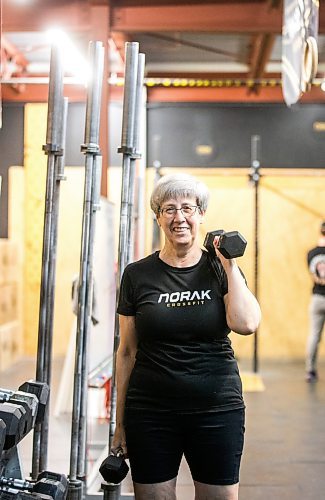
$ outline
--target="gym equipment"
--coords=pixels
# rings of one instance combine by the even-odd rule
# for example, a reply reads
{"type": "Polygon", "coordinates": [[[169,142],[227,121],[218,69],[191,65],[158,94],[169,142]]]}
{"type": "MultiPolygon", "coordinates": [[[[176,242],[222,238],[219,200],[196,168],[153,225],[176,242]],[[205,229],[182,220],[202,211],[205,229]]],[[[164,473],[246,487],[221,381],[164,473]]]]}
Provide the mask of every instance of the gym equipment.
{"type": "MultiPolygon", "coordinates": [[[[44,415],[48,397],[48,385],[35,381],[25,382],[20,386],[18,391],[0,388],[0,418],[3,422],[4,428],[1,433],[5,435],[2,449],[7,450],[18,444],[20,440],[35,427],[37,421],[41,422],[44,415]]],[[[0,435],[0,444],[2,439],[0,435]]]]}
{"type": "Polygon", "coordinates": [[[54,500],[49,495],[45,495],[37,493],[37,494],[32,492],[20,491],[8,489],[9,490],[1,491],[0,489],[0,500],[54,500]]]}
{"type": "MultiPolygon", "coordinates": [[[[52,348],[55,276],[58,222],[58,213],[60,184],[63,179],[64,149],[67,113],[67,99],[63,99],[63,73],[62,54],[59,46],[54,44],[51,51],[47,124],[46,143],[43,147],[44,152],[47,156],[47,169],[45,203],[41,276],[37,355],[36,380],[47,383],[50,387],[52,363],[52,348]]],[[[33,442],[32,477],[35,481],[40,471],[47,469],[49,418],[49,405],[47,405],[41,422],[37,422],[34,431],[33,442]]]]}
{"type": "Polygon", "coordinates": [[[127,464],[124,458],[123,454],[114,455],[112,454],[105,459],[101,465],[99,470],[103,478],[106,482],[111,483],[117,484],[122,482],[122,481],[126,476],[129,470],[129,466],[127,464]]]}
{"type": "Polygon", "coordinates": [[[319,2],[312,0],[284,0],[282,36],[282,86],[284,99],[287,105],[290,106],[298,101],[304,92],[309,91],[313,80],[317,75],[318,55],[318,49],[317,45],[319,17],[319,2]]]}
{"type": "Polygon", "coordinates": [[[68,482],[65,475],[47,471],[43,471],[38,477],[35,483],[21,479],[11,478],[0,476],[0,490],[12,492],[15,490],[19,492],[25,490],[43,498],[45,497],[54,500],[65,500],[68,486],[68,482]]]}
{"type": "Polygon", "coordinates": [[[26,481],[22,479],[9,478],[0,476],[0,489],[8,489],[25,490],[30,491],[32,490],[34,485],[28,481],[26,481]]]}
{"type": "Polygon", "coordinates": [[[36,425],[37,419],[41,422],[44,415],[44,410],[47,404],[48,388],[47,384],[36,382],[38,381],[29,381],[21,385],[17,391],[0,388],[0,475],[16,479],[21,479],[21,468],[17,445],[36,425]],[[25,391],[20,389],[26,389],[25,391]]]}
{"type": "Polygon", "coordinates": [[[32,416],[31,412],[27,410],[23,405],[5,402],[6,403],[0,403],[0,416],[1,420],[5,423],[6,429],[5,441],[2,449],[7,450],[18,444],[31,428],[32,416]]]}
{"type": "Polygon", "coordinates": [[[84,143],[81,147],[81,151],[85,154],[85,178],[80,262],[78,296],[78,304],[74,382],[71,439],[69,484],[68,499],[79,499],[82,495],[82,484],[86,476],[86,438],[88,374],[88,350],[92,304],[93,282],[93,249],[94,245],[96,212],[99,208],[100,196],[100,184],[102,165],[102,158],[99,145],[100,108],[104,65],[104,48],[102,42],[89,42],[89,56],[92,78],[92,84],[88,86],[85,130],[84,143]]]}
{"type": "Polygon", "coordinates": [[[0,402],[8,402],[23,406],[28,414],[31,414],[31,418],[29,424],[28,429],[24,430],[26,434],[34,427],[36,419],[38,404],[38,400],[36,395],[25,392],[19,390],[17,391],[13,391],[7,390],[0,388],[0,402]]]}
{"type": "MultiPolygon", "coordinates": [[[[261,138],[258,134],[251,136],[251,171],[249,177],[249,179],[253,185],[254,189],[254,265],[254,295],[258,301],[258,284],[259,262],[259,197],[260,169],[261,147],[261,138]]],[[[258,373],[258,331],[256,331],[254,335],[253,360],[253,369],[254,373],[258,373]]]]}
{"type": "MultiPolygon", "coordinates": [[[[122,169],[122,183],[119,236],[116,302],[118,301],[119,285],[125,267],[131,261],[133,244],[132,219],[135,173],[135,159],[140,157],[139,146],[140,113],[143,82],[144,65],[145,59],[144,54],[139,54],[139,44],[135,42],[126,42],[125,47],[125,74],[121,144],[117,151],[123,154],[122,169]]],[[[114,333],[113,366],[111,385],[109,436],[108,450],[110,450],[116,424],[116,382],[115,377],[116,355],[119,342],[119,322],[115,320],[114,333]]],[[[109,469],[115,480],[123,477],[116,472],[123,470],[123,458],[117,457],[121,463],[118,465],[117,460],[110,455],[103,462],[100,468],[108,478],[107,473],[109,469]],[[115,469],[115,477],[113,472],[115,469]]],[[[114,484],[101,483],[104,494],[104,498],[114,500],[120,497],[120,483],[114,484]]]]}
{"type": "Polygon", "coordinates": [[[6,426],[4,421],[0,418],[0,456],[1,456],[4,446],[6,434],[6,426]]]}
{"type": "Polygon", "coordinates": [[[33,493],[48,495],[54,500],[65,500],[67,495],[68,485],[68,481],[65,475],[52,472],[48,471],[44,471],[39,474],[37,481],[33,486],[33,493]]]}
{"type": "Polygon", "coordinates": [[[217,248],[220,252],[225,258],[230,259],[242,256],[244,254],[247,243],[246,239],[237,231],[226,232],[222,230],[216,230],[207,233],[203,244],[206,249],[213,255],[215,255],[215,251],[214,247],[213,242],[216,236],[220,236],[217,248]]]}
{"type": "Polygon", "coordinates": [[[38,401],[37,413],[36,414],[35,424],[42,422],[44,418],[45,412],[49,397],[49,387],[46,383],[33,380],[25,382],[19,387],[19,391],[23,391],[24,393],[33,394],[35,395],[38,401]]]}

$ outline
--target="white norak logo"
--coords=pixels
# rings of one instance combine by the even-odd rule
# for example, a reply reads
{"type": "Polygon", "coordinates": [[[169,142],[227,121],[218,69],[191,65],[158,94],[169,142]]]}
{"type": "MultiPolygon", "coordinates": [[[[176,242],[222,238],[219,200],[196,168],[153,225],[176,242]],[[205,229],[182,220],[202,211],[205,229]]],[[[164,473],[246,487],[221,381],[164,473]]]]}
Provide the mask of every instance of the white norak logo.
{"type": "Polygon", "coordinates": [[[212,300],[209,294],[212,290],[202,290],[200,291],[187,291],[179,292],[179,291],[171,293],[161,293],[158,299],[158,303],[165,303],[167,307],[174,307],[189,306],[200,305],[204,304],[205,299],[208,300],[212,300]]]}

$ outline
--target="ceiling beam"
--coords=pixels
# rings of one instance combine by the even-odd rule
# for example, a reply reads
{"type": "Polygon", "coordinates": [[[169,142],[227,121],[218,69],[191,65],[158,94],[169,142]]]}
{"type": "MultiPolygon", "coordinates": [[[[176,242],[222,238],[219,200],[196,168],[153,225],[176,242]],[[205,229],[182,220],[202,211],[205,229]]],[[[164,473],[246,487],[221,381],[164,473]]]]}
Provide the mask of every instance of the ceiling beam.
{"type": "MultiPolygon", "coordinates": [[[[22,92],[18,93],[10,84],[2,84],[2,95],[3,101],[37,103],[48,102],[48,83],[44,84],[29,84],[23,86],[22,92]]],[[[78,85],[66,85],[64,88],[64,96],[68,98],[69,102],[79,102],[86,103],[86,91],[85,87],[78,85]]],[[[123,101],[123,87],[119,87],[111,86],[109,90],[109,101],[123,101]]]]}
{"type": "Polygon", "coordinates": [[[112,31],[142,32],[151,31],[160,31],[165,32],[174,31],[231,32],[243,33],[247,32],[256,33],[261,32],[280,33],[282,24],[282,13],[276,9],[272,9],[264,3],[256,3],[252,2],[244,4],[238,3],[223,4],[181,5],[125,7],[112,7],[111,26],[112,31]]]}
{"type": "Polygon", "coordinates": [[[275,41],[275,35],[273,34],[264,34],[263,37],[263,41],[258,61],[253,77],[258,79],[264,76],[266,66],[270,59],[273,48],[275,41]]]}
{"type": "MultiPolygon", "coordinates": [[[[252,1],[244,4],[239,1],[235,3],[210,4],[202,3],[198,4],[166,5],[112,6],[111,27],[112,31],[131,32],[148,32],[156,31],[165,32],[172,31],[187,32],[194,31],[228,33],[263,33],[280,34],[282,30],[282,9],[276,8],[269,2],[257,3],[252,1]]],[[[325,33],[325,8],[319,10],[319,33],[325,33]]]]}
{"type": "MultiPolygon", "coordinates": [[[[34,84],[22,85],[19,94],[12,85],[6,84],[2,84],[2,97],[3,101],[20,102],[26,102],[30,103],[39,102],[39,103],[48,101],[48,84],[34,84]]],[[[86,102],[86,92],[85,88],[79,85],[80,86],[67,85],[69,86],[65,86],[64,92],[64,96],[69,98],[69,102],[86,102]]]]}
{"type": "Polygon", "coordinates": [[[183,39],[179,36],[175,37],[175,34],[170,35],[153,32],[144,33],[144,34],[154,39],[161,40],[173,45],[183,46],[192,48],[197,49],[201,51],[207,52],[219,55],[223,55],[237,62],[238,57],[237,54],[227,51],[222,50],[215,47],[208,46],[208,45],[195,42],[183,39]]]}
{"type": "MultiPolygon", "coordinates": [[[[242,4],[246,2],[246,0],[176,0],[178,1],[172,0],[110,0],[112,5],[134,7],[154,5],[157,6],[173,5],[175,4],[180,5],[187,4],[185,5],[196,4],[215,4],[234,3],[239,4],[237,3],[242,3],[242,4]]],[[[259,3],[262,1],[277,1],[275,0],[251,0],[251,2],[259,3]]],[[[281,1],[283,0],[276,0],[281,1]]]]}
{"type": "Polygon", "coordinates": [[[3,35],[1,35],[1,50],[2,54],[1,55],[2,63],[3,67],[1,76],[3,79],[8,78],[13,75],[13,71],[9,71],[7,67],[7,63],[13,63],[17,67],[18,71],[14,72],[19,74],[24,72],[28,66],[28,62],[24,55],[22,54],[16,46],[9,42],[9,40],[3,35]]]}
{"type": "Polygon", "coordinates": [[[248,62],[249,68],[248,75],[250,78],[253,76],[255,69],[257,66],[263,40],[263,34],[259,33],[260,34],[253,35],[252,38],[250,46],[250,52],[248,58],[248,62]]]}
{"type": "Polygon", "coordinates": [[[132,36],[131,34],[111,31],[110,34],[111,39],[121,59],[121,62],[124,66],[125,60],[125,43],[127,42],[131,42],[133,41],[132,36]]]}
{"type": "Polygon", "coordinates": [[[259,34],[254,38],[251,51],[249,64],[250,66],[250,70],[248,74],[249,78],[257,79],[264,76],[266,66],[269,61],[271,55],[275,40],[275,35],[271,34],[259,34]]]}

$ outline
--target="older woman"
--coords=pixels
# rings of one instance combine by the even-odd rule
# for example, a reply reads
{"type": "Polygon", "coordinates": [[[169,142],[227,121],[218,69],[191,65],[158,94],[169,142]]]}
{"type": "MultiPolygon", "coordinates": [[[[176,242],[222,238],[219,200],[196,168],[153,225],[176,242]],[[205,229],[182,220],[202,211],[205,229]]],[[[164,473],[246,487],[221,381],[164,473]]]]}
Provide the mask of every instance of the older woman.
{"type": "Polygon", "coordinates": [[[218,279],[210,264],[207,252],[202,250],[197,241],[200,226],[207,208],[209,194],[206,186],[191,176],[178,174],[163,177],[157,184],[151,196],[151,207],[165,236],[163,249],[126,267],[122,278],[118,309],[120,324],[120,343],[117,355],[117,402],[116,429],[112,445],[113,452],[120,449],[129,457],[136,500],[175,500],[176,479],[182,456],[186,457],[194,482],[196,500],[238,500],[239,469],[244,439],[244,404],[238,368],[228,335],[231,330],[242,335],[252,334],[257,329],[260,319],[260,308],[255,298],[249,290],[235,260],[224,258],[217,249],[217,237],[214,242],[217,264],[220,268],[222,279],[218,279]]]}

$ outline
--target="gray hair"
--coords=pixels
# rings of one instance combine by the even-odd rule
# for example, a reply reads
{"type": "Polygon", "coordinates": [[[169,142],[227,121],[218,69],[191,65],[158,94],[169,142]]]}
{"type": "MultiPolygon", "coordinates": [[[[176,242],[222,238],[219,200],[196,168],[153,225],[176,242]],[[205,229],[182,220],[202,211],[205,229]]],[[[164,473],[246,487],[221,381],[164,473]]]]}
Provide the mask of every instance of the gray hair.
{"type": "Polygon", "coordinates": [[[150,200],[150,204],[151,208],[155,214],[158,214],[160,208],[165,201],[169,199],[178,199],[182,197],[195,197],[197,205],[200,206],[202,211],[206,211],[208,205],[209,193],[207,186],[203,183],[199,181],[191,175],[179,173],[181,174],[172,174],[164,176],[159,180],[153,190],[150,200]]]}

